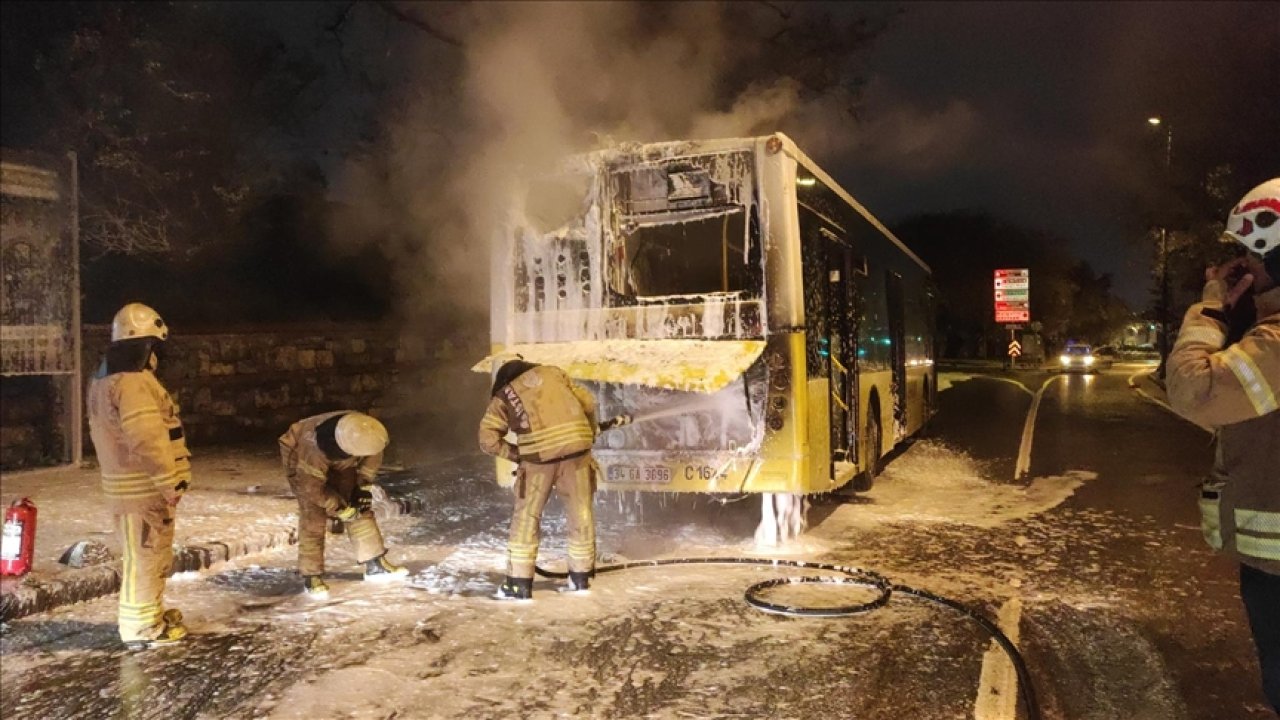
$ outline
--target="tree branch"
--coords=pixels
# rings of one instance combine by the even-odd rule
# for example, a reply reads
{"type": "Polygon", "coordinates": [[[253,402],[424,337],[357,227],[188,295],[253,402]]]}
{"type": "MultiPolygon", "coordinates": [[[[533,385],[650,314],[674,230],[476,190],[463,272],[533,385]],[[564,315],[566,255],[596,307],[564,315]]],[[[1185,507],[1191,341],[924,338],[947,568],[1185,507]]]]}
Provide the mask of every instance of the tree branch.
{"type": "Polygon", "coordinates": [[[791,14],[790,12],[782,9],[767,0],[756,0],[756,3],[776,12],[783,20],[790,20],[791,14]]]}
{"type": "Polygon", "coordinates": [[[459,48],[464,48],[463,43],[455,38],[439,30],[422,19],[407,13],[400,9],[390,0],[378,0],[377,5],[387,13],[396,19],[420,29],[440,41],[459,48]]]}
{"type": "Polygon", "coordinates": [[[330,34],[337,35],[348,19],[351,12],[357,3],[353,1],[347,3],[337,19],[332,24],[325,26],[325,31],[330,34]]]}

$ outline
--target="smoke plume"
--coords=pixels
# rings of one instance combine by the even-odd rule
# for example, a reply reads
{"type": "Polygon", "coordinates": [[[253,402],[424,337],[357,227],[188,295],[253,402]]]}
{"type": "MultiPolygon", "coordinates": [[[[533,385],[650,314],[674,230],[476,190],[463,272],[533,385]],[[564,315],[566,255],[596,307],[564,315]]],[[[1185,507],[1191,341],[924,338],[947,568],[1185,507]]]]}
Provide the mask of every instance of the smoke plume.
{"type": "MultiPolygon", "coordinates": [[[[355,236],[378,237],[394,258],[405,315],[433,323],[443,317],[467,319],[465,330],[483,334],[488,307],[488,248],[512,193],[524,175],[554,168],[561,158],[610,143],[743,136],[785,131],[815,153],[848,148],[857,61],[874,32],[850,30],[835,47],[804,48],[800,38],[814,37],[813,24],[855,27],[856,16],[805,17],[800,8],[782,12],[767,4],[484,3],[432,17],[460,39],[460,49],[424,35],[414,58],[416,81],[386,110],[381,144],[349,163],[344,181],[361,207],[345,220],[355,236]],[[838,67],[821,67],[824,58],[838,67]]],[[[414,7],[425,14],[429,4],[414,7]]]]}

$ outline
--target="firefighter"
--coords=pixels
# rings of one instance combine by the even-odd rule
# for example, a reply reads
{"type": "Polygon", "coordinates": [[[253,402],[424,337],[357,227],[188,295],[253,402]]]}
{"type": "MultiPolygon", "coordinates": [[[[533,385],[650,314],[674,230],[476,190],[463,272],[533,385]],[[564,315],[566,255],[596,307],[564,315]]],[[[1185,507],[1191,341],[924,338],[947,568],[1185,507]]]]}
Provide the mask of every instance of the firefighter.
{"type": "Polygon", "coordinates": [[[1264,691],[1273,709],[1280,713],[1280,411],[1277,403],[1280,383],[1280,177],[1254,188],[1228,215],[1227,236],[1247,247],[1247,255],[1207,271],[1202,301],[1189,309],[1169,360],[1168,388],[1171,405],[1183,416],[1215,429],[1216,447],[1212,472],[1201,488],[1202,529],[1209,544],[1240,563],[1240,592],[1250,623],[1262,669],[1264,691]]]}
{"type": "Polygon", "coordinates": [[[480,448],[486,453],[517,463],[514,509],[509,535],[506,577],[495,598],[504,599],[531,599],[534,568],[539,544],[541,514],[554,486],[565,506],[568,521],[569,591],[586,591],[595,566],[595,541],[593,512],[594,468],[590,452],[597,431],[595,398],[557,367],[536,365],[517,358],[503,364],[496,374],[489,403],[478,430],[480,448]],[[515,432],[515,445],[506,439],[509,432],[515,432]]]}
{"type": "Polygon", "coordinates": [[[329,517],[340,520],[354,548],[357,561],[362,564],[366,582],[404,578],[409,571],[387,560],[382,537],[371,509],[372,497],[371,488],[390,437],[382,423],[367,414],[351,411],[337,411],[306,418],[295,423],[279,438],[282,460],[288,481],[298,500],[298,562],[306,594],[315,599],[327,598],[329,589],[323,579],[325,536],[329,517]]]}
{"type": "Polygon", "coordinates": [[[100,467],[101,487],[121,535],[123,554],[118,610],[118,628],[121,639],[129,649],[138,650],[179,641],[187,635],[180,610],[163,608],[164,585],[171,570],[176,507],[192,481],[190,460],[176,404],[155,376],[159,353],[170,332],[156,310],[137,302],[125,305],[112,320],[111,341],[101,365],[91,379],[86,396],[90,433],[100,467]]]}

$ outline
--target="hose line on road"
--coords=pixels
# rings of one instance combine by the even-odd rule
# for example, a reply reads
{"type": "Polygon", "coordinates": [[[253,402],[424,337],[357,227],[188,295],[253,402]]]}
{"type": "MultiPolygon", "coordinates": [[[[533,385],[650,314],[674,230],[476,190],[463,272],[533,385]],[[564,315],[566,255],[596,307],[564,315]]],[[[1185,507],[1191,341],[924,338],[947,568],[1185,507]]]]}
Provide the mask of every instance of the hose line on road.
{"type": "MultiPolygon", "coordinates": [[[[869,612],[887,605],[895,592],[924,600],[957,611],[980,626],[1001,648],[1014,667],[1019,683],[1019,694],[1028,720],[1040,720],[1040,712],[1028,668],[1016,646],[995,623],[977,611],[955,600],[904,585],[892,583],[881,574],[862,568],[784,559],[729,557],[700,557],[635,561],[596,567],[595,574],[602,574],[633,569],[677,565],[717,564],[724,565],[747,565],[797,568],[836,574],[821,576],[783,577],[758,582],[745,589],[744,598],[751,607],[773,614],[803,617],[846,617],[869,612]],[[877,596],[866,602],[834,607],[809,607],[771,603],[761,598],[761,593],[771,588],[799,584],[826,584],[849,585],[874,589],[877,596]]],[[[565,579],[568,574],[535,567],[536,574],[546,578],[565,579]]]]}

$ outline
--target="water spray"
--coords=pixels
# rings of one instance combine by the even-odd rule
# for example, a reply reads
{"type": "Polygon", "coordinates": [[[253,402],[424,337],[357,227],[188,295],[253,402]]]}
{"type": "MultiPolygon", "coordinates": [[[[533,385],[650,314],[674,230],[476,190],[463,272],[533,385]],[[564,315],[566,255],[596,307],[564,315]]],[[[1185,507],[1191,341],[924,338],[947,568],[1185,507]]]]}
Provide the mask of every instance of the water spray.
{"type": "MultiPolygon", "coordinates": [[[[600,574],[633,569],[678,565],[696,565],[709,564],[790,567],[833,574],[775,578],[758,582],[748,587],[744,593],[744,600],[753,607],[766,613],[795,617],[848,617],[866,613],[886,606],[894,593],[915,597],[956,611],[977,624],[997,643],[1013,665],[1019,681],[1018,690],[1028,720],[1040,720],[1041,716],[1030,673],[1022,656],[1015,645],[994,622],[979,612],[958,601],[904,585],[893,583],[880,573],[856,567],[782,559],[729,557],[699,557],[636,561],[597,567],[594,572],[600,574]],[[760,594],[773,587],[801,584],[834,584],[870,588],[876,592],[876,596],[865,602],[841,606],[816,608],[773,603],[763,599],[760,594]]],[[[542,577],[553,579],[567,579],[567,573],[550,571],[535,565],[535,572],[542,577]]]]}

